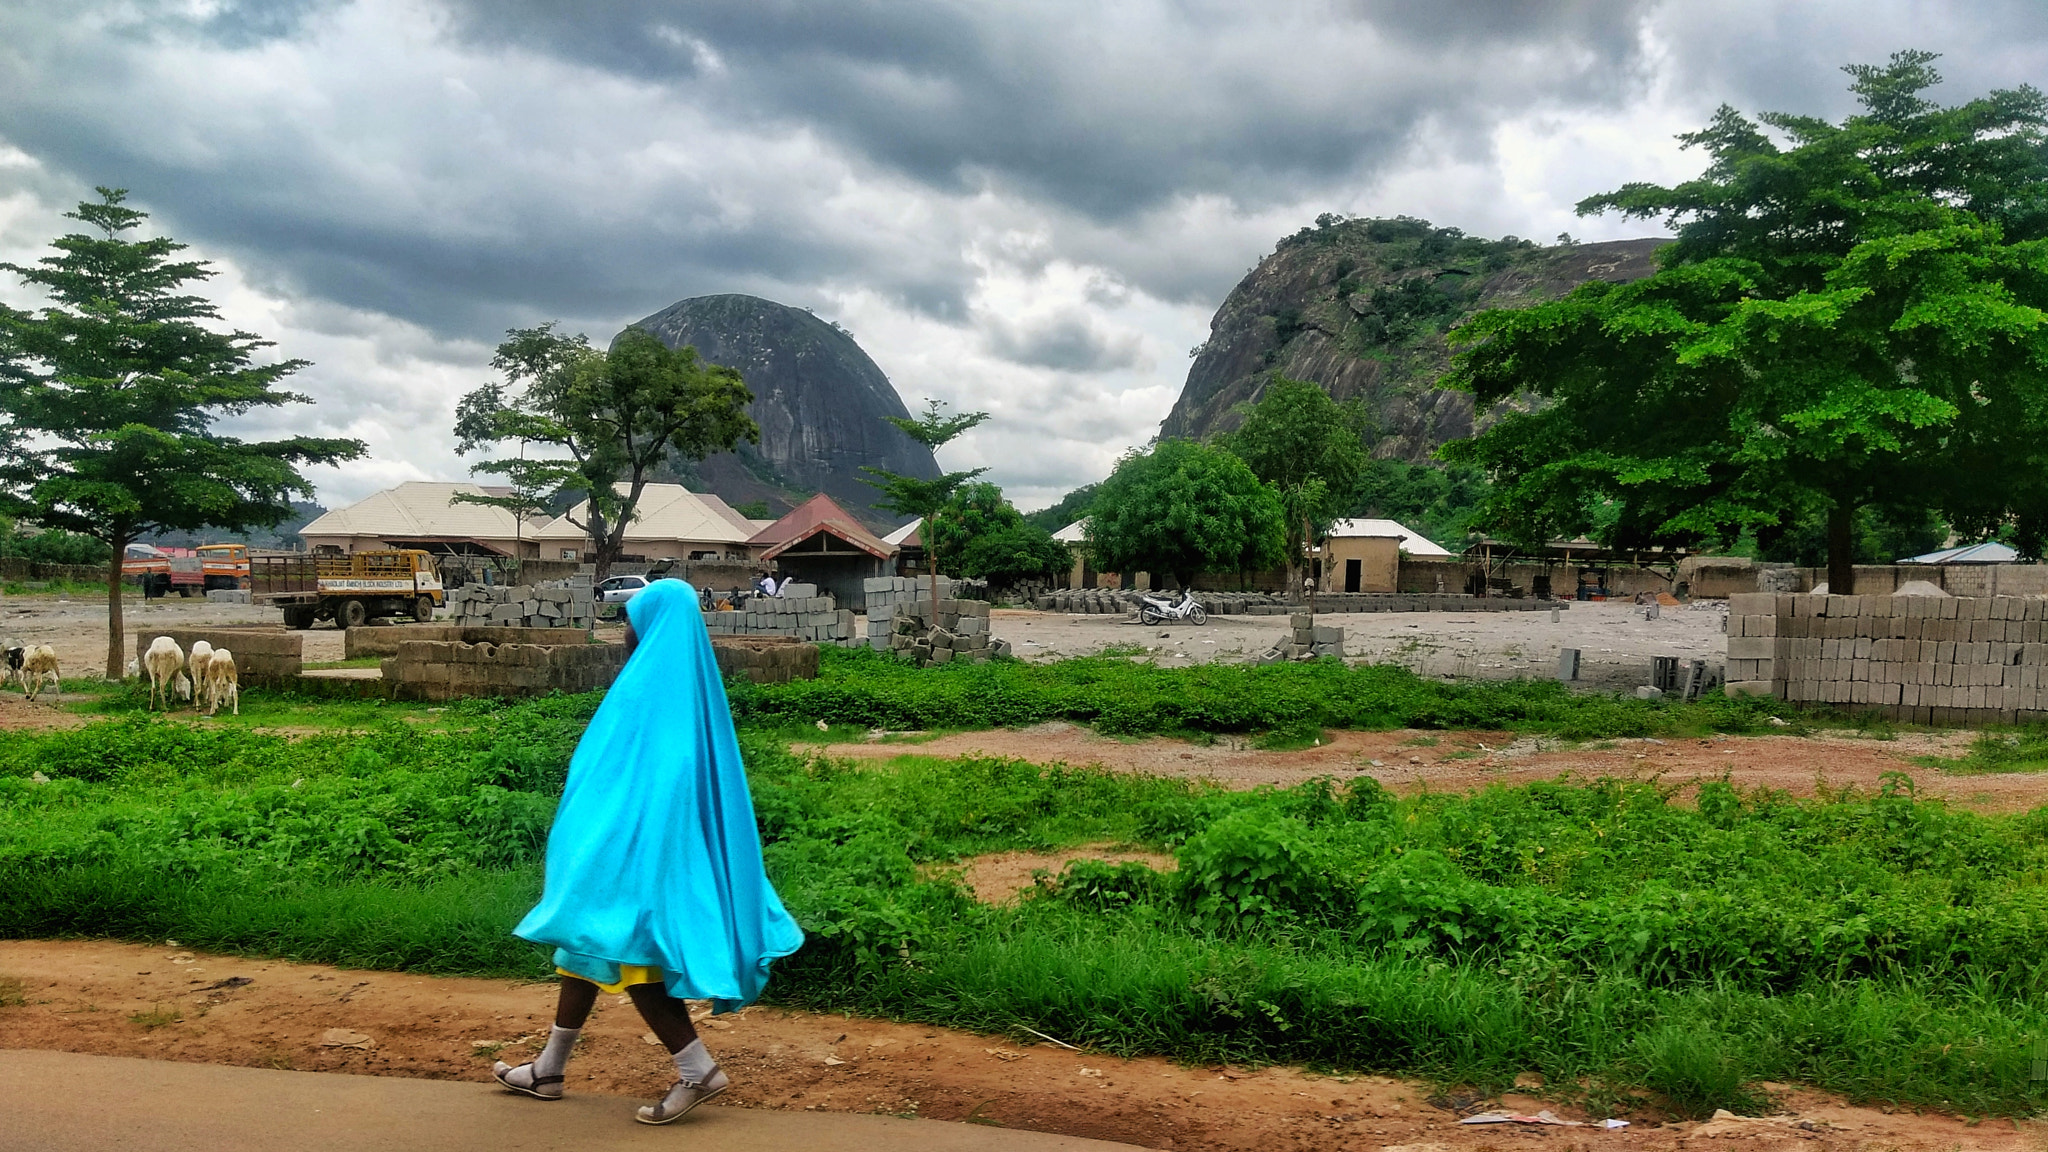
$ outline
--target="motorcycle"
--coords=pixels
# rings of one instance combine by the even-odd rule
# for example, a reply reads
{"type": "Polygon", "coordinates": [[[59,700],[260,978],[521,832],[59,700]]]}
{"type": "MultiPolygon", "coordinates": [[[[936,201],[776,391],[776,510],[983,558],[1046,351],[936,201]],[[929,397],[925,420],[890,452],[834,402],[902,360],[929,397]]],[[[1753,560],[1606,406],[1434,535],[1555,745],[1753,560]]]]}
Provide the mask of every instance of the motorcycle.
{"type": "Polygon", "coordinates": [[[1168,598],[1141,594],[1139,617],[1142,623],[1149,626],[1172,621],[1186,621],[1199,625],[1206,623],[1206,611],[1194,598],[1191,590],[1184,590],[1180,601],[1176,603],[1168,598]]]}

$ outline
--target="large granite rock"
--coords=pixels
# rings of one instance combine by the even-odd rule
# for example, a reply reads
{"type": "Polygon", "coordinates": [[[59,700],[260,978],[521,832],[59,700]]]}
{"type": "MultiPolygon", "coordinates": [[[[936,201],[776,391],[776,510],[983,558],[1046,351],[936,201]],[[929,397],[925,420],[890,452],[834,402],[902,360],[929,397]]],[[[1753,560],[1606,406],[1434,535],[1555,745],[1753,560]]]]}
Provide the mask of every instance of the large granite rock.
{"type": "Polygon", "coordinates": [[[684,299],[636,323],[672,347],[693,346],[704,360],[738,369],[755,396],[749,411],[761,428],[761,444],[678,468],[679,478],[736,504],[765,499],[777,514],[820,490],[876,526],[894,526],[898,519],[871,508],[879,492],[863,480],[862,465],[930,478],[940,474],[931,452],[885,421],[884,416],[908,416],[906,406],[882,371],[847,333],[805,311],[748,295],[724,294],[684,299]]]}

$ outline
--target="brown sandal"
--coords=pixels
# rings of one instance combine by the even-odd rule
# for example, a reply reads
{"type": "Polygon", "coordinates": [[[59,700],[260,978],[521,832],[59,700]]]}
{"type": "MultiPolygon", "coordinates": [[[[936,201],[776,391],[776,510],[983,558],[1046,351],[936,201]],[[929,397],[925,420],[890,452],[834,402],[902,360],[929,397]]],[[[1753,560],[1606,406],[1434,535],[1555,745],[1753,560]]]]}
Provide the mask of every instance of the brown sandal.
{"type": "Polygon", "coordinates": [[[563,1094],[561,1086],[564,1082],[564,1076],[540,1076],[533,1072],[534,1065],[530,1063],[514,1067],[505,1064],[501,1061],[496,1063],[493,1070],[494,1078],[506,1089],[538,1099],[552,1101],[561,1099],[563,1094]],[[520,1070],[529,1070],[530,1085],[524,1086],[514,1083],[509,1077],[520,1070]],[[552,1095],[540,1090],[549,1086],[556,1086],[552,1095]]]}

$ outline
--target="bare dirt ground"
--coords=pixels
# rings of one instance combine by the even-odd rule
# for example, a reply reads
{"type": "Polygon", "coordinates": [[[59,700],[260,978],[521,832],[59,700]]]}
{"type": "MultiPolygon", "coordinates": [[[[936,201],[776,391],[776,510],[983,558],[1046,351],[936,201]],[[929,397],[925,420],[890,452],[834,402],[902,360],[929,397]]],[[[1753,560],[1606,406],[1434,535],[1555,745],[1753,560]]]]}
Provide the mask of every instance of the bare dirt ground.
{"type": "MultiPolygon", "coordinates": [[[[63,676],[75,677],[100,674],[105,666],[108,615],[105,597],[86,599],[39,595],[0,597],[0,637],[32,644],[50,644],[57,652],[63,676]]],[[[124,629],[129,636],[122,648],[132,659],[134,635],[154,630],[282,623],[281,613],[274,607],[212,603],[202,598],[171,597],[146,601],[136,596],[123,600],[124,629]]],[[[343,660],[345,635],[328,622],[305,632],[304,659],[309,663],[343,660]]]]}
{"type": "MultiPolygon", "coordinates": [[[[1663,655],[1705,659],[1718,668],[1725,658],[1725,601],[1698,601],[1691,606],[1662,609],[1657,620],[1644,620],[1641,608],[1619,602],[1575,603],[1562,607],[1556,624],[1547,612],[1318,614],[1317,624],[1344,628],[1346,658],[1403,665],[1425,676],[1498,679],[1554,675],[1559,648],[1576,646],[1582,653],[1580,685],[1587,688],[1626,689],[1649,683],[1650,658],[1663,655]]],[[[1010,641],[1016,656],[1040,660],[1099,653],[1112,646],[1145,648],[1143,656],[1165,667],[1246,659],[1274,645],[1289,627],[1286,616],[1217,616],[1201,626],[1146,627],[1120,617],[1001,609],[992,611],[992,635],[1010,641]]]]}
{"type": "Polygon", "coordinates": [[[1974,732],[1908,732],[1887,741],[1844,731],[1805,736],[1720,736],[1704,739],[1619,739],[1574,746],[1559,741],[1516,737],[1512,733],[1399,731],[1325,733],[1322,745],[1295,751],[1260,751],[1239,738],[1201,744],[1170,738],[1118,739],[1079,726],[1055,722],[1024,729],[949,734],[915,744],[872,742],[793,746],[837,757],[883,760],[906,754],[941,756],[988,755],[1208,780],[1227,787],[1290,786],[1315,778],[1369,775],[1395,791],[1450,791],[1542,780],[1649,779],[1686,794],[1701,781],[1726,779],[1743,790],[1766,788],[1809,797],[1822,787],[1874,792],[1886,772],[1906,772],[1920,793],[1981,811],[2020,811],[2048,803],[2048,773],[1951,774],[1912,763],[1915,757],[1957,758],[1965,751],[1974,732]]]}
{"type": "MultiPolygon", "coordinates": [[[[914,1115],[1089,1137],[1175,1150],[1367,1149],[1408,1152],[1518,1148],[1567,1150],[1786,1149],[2031,1149],[2040,1147],[2039,1125],[1852,1107],[1818,1092],[1778,1086],[1773,1117],[1665,1124],[1655,1115],[1635,1115],[1628,1129],[1458,1124],[1459,1116],[1498,1107],[1528,1115],[1545,1108],[1566,1120],[1603,1120],[1531,1094],[1466,1100],[1458,1111],[1430,1085],[1384,1077],[1324,1075],[1292,1067],[1190,1066],[1064,1050],[1030,1037],[985,1036],[929,1026],[758,1007],[701,1023],[705,1039],[735,1080],[725,1100],[740,1107],[914,1115]]],[[[0,1046],[212,1063],[486,1082],[494,1057],[516,1063],[530,1057],[551,1020],[552,985],[358,971],[199,953],[164,944],[0,940],[0,1046]]],[[[624,997],[602,997],[570,1067],[570,1091],[655,1098],[674,1074],[624,997]]],[[[507,1108],[541,1106],[508,1096],[507,1108]]]]}

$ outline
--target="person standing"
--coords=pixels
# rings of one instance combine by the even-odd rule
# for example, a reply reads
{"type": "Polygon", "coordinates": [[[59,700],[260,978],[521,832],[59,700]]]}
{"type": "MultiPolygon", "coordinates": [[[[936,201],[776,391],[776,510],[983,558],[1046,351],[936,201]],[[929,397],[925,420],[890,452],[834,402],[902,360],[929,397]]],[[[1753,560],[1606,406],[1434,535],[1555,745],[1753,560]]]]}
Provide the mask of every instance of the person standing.
{"type": "Polygon", "coordinates": [[[765,875],[758,832],[729,706],[694,589],[679,580],[656,581],[626,604],[628,659],[578,743],[548,841],[543,896],[513,932],[523,939],[555,947],[554,964],[562,979],[554,1027],[537,1059],[516,1068],[497,1061],[493,1075],[508,1090],[543,1100],[561,1099],[569,1054],[601,990],[627,994],[675,1064],[678,1079],[662,1100],[635,1112],[640,1122],[666,1125],[724,1091],[730,1082],[695,1033],[685,1000],[708,998],[717,1014],[754,1002],[766,986],[771,961],[795,952],[804,938],[765,875]]]}

